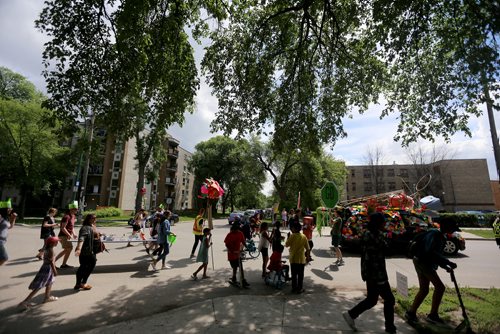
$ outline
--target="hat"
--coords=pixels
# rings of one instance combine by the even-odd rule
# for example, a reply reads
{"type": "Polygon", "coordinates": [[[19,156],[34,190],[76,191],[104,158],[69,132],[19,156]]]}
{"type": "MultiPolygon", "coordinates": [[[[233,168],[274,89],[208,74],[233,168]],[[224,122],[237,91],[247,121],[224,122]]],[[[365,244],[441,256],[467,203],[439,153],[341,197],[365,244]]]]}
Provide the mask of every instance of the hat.
{"type": "Polygon", "coordinates": [[[76,201],[74,201],[68,205],[68,208],[71,209],[78,209],[78,201],[74,200],[76,201]]]}
{"type": "Polygon", "coordinates": [[[10,197],[9,199],[6,200],[8,201],[0,201],[0,208],[12,208],[12,205],[10,197]]]}
{"type": "Polygon", "coordinates": [[[58,237],[52,236],[48,238],[47,238],[45,242],[46,242],[46,245],[56,244],[56,243],[61,240],[58,237]]]}

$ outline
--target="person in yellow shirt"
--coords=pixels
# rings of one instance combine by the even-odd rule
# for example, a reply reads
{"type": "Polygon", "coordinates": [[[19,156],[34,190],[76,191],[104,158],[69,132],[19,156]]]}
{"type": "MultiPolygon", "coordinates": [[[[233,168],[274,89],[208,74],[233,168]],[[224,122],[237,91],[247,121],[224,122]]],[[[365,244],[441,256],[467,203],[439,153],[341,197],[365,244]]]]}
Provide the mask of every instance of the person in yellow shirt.
{"type": "Polygon", "coordinates": [[[191,253],[190,258],[194,258],[195,256],[195,252],[198,245],[198,243],[202,242],[203,236],[203,227],[204,221],[203,217],[205,212],[205,208],[201,208],[199,212],[194,221],[192,230],[195,238],[191,253]]]}
{"type": "Polygon", "coordinates": [[[291,268],[292,288],[292,292],[297,293],[302,293],[306,290],[303,289],[303,283],[305,264],[310,261],[310,247],[306,236],[299,232],[302,230],[299,222],[293,222],[290,227],[292,233],[286,241],[285,246],[289,248],[289,260],[291,268]]]}
{"type": "Polygon", "coordinates": [[[500,213],[496,218],[492,225],[495,236],[497,246],[499,246],[500,248],[500,213]]]}

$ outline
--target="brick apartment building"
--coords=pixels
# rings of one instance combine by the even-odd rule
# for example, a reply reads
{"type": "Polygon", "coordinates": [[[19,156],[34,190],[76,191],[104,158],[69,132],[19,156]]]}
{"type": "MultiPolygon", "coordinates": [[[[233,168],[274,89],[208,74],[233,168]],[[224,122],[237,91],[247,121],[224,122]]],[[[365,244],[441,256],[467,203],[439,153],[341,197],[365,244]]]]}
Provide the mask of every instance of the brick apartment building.
{"type": "MultiPolygon", "coordinates": [[[[111,136],[107,136],[106,131],[98,128],[95,132],[94,140],[101,142],[98,161],[89,165],[85,198],[86,209],[94,209],[100,206],[112,206],[120,208],[127,212],[133,212],[135,207],[135,199],[137,192],[138,173],[136,167],[137,163],[135,159],[136,153],[135,139],[132,138],[125,142],[118,140],[111,136]]],[[[172,137],[168,137],[165,144],[168,157],[160,169],[158,181],[150,182],[146,181],[143,205],[146,209],[152,209],[162,203],[171,210],[181,210],[193,207],[193,192],[194,176],[187,169],[187,162],[192,154],[181,147],[179,141],[172,137]]],[[[74,197],[75,188],[68,188],[62,195],[61,203],[69,203],[74,197]]],[[[68,185],[75,185],[76,178],[72,178],[68,180],[68,185]]]]}
{"type": "Polygon", "coordinates": [[[451,160],[443,160],[425,165],[415,165],[411,164],[403,165],[379,165],[347,166],[348,172],[345,190],[346,200],[398,190],[403,190],[408,194],[413,194],[418,187],[420,196],[432,195],[440,198],[445,210],[451,212],[463,210],[494,210],[495,204],[486,159],[455,159],[451,160]]]}

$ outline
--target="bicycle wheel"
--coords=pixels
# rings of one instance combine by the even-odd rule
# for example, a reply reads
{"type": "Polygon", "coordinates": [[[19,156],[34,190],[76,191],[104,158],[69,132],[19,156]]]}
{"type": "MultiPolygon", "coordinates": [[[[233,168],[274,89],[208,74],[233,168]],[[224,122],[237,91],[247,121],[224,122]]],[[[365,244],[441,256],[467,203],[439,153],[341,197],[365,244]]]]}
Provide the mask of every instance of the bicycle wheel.
{"type": "Polygon", "coordinates": [[[250,250],[249,248],[248,253],[251,258],[257,258],[260,254],[260,250],[259,252],[258,248],[254,247],[254,248],[250,250]]]}

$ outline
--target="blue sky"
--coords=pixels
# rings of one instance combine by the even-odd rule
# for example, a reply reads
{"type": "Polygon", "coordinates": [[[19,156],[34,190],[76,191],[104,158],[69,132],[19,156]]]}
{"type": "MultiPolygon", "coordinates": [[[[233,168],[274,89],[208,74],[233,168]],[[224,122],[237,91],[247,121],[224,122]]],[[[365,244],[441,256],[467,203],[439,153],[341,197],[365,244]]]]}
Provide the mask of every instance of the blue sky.
{"type": "MultiPolygon", "coordinates": [[[[34,22],[42,8],[43,2],[38,0],[0,0],[0,61],[0,65],[22,74],[35,84],[40,90],[45,91],[45,83],[41,73],[42,69],[41,56],[44,41],[48,39],[34,28],[34,22]]],[[[404,148],[398,143],[392,140],[398,126],[397,113],[379,121],[382,105],[373,105],[364,115],[354,114],[352,119],[345,118],[343,125],[349,137],[338,140],[333,150],[326,148],[335,158],[342,159],[349,165],[359,165],[366,164],[366,156],[369,148],[380,147],[384,154],[384,163],[391,164],[395,162],[401,164],[409,162],[404,148]]],[[[485,113],[480,118],[472,117],[469,124],[472,134],[471,138],[458,134],[452,137],[452,142],[447,144],[440,138],[436,138],[436,145],[444,145],[453,158],[468,159],[487,159],[491,179],[499,180],[495,170],[488,120],[485,113]]],[[[202,81],[197,97],[195,114],[186,114],[186,119],[183,127],[173,126],[169,131],[173,136],[180,140],[181,146],[193,153],[196,144],[215,135],[210,132],[209,125],[212,120],[217,109],[217,100],[210,94],[210,88],[202,81]]],[[[199,45],[196,49],[196,59],[201,59],[204,50],[199,45]]],[[[432,143],[422,141],[416,144],[428,149],[432,148],[432,143]]],[[[500,119],[499,112],[495,112],[496,122],[498,131],[500,119]]]]}

